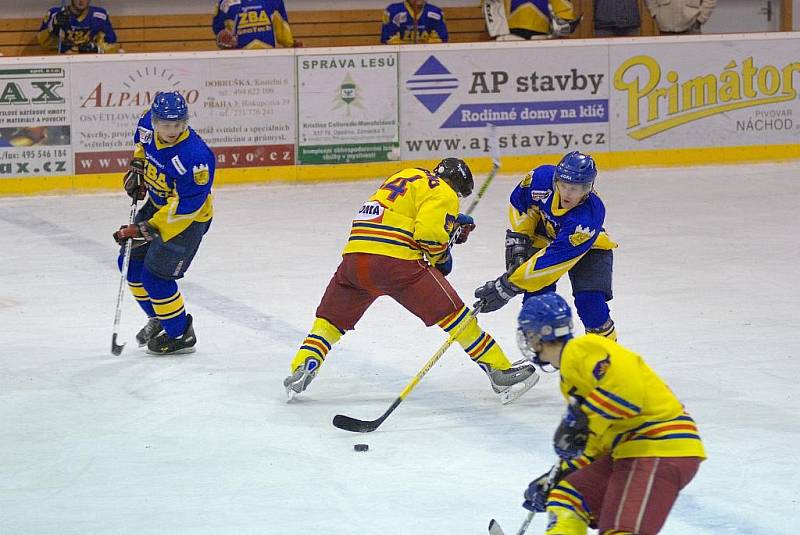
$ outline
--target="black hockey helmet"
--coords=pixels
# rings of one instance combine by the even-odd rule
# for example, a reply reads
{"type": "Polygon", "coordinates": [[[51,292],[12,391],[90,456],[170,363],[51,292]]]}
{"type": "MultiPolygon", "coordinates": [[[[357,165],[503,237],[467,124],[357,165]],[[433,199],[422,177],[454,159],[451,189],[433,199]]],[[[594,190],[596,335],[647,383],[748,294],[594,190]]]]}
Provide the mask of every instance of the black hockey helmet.
{"type": "Polygon", "coordinates": [[[434,174],[445,181],[460,197],[467,197],[472,193],[474,186],[473,176],[468,166],[463,160],[455,158],[445,158],[434,168],[434,174]]]}

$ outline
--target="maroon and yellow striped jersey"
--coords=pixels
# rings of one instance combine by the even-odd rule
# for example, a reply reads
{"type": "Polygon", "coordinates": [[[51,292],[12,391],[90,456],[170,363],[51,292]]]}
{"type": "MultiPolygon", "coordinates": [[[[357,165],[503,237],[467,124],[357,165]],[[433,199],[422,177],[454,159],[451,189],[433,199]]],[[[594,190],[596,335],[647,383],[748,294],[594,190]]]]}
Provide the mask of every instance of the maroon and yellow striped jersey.
{"type": "Polygon", "coordinates": [[[427,170],[416,168],[407,168],[389,177],[359,209],[354,218],[348,242],[342,254],[357,253],[376,254],[400,259],[415,260],[426,258],[433,265],[440,261],[447,250],[449,238],[454,226],[459,204],[457,195],[451,187],[427,170]]]}

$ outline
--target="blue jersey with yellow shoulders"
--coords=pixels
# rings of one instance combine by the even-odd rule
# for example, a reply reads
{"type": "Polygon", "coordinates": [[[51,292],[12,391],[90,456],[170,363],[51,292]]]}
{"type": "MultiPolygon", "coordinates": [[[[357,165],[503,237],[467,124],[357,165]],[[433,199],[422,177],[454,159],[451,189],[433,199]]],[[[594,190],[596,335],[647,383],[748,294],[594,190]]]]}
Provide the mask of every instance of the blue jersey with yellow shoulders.
{"type": "Polygon", "coordinates": [[[696,424],[667,385],[644,361],[640,356],[609,339],[595,334],[589,334],[568,340],[562,351],[560,368],[561,392],[567,401],[576,400],[587,417],[590,431],[589,440],[583,456],[566,463],[572,468],[581,468],[599,456],[609,454],[615,459],[643,457],[707,457],[696,424]]]}
{"type": "Polygon", "coordinates": [[[433,265],[439,262],[446,252],[457,214],[459,205],[457,194],[450,186],[426,169],[408,168],[390,176],[358,211],[354,218],[348,242],[342,254],[357,253],[374,254],[409,260],[427,259],[433,265]]]}
{"type": "Polygon", "coordinates": [[[382,44],[433,43],[448,42],[448,33],[443,12],[440,8],[429,3],[425,4],[420,12],[415,12],[408,2],[397,2],[389,5],[384,12],[381,39],[382,44]]]}
{"type": "Polygon", "coordinates": [[[570,21],[575,19],[574,5],[568,0],[511,0],[509,6],[508,24],[510,29],[527,31],[536,34],[549,34],[551,27],[551,13],[561,19],[570,21]]]}
{"type": "Polygon", "coordinates": [[[582,256],[592,248],[609,249],[616,247],[604,231],[605,207],[599,196],[592,190],[583,202],[570,209],[561,208],[558,190],[554,185],[555,165],[542,165],[530,172],[513,191],[510,197],[509,218],[512,230],[530,236],[538,252],[511,273],[508,280],[525,291],[533,292],[546,287],[555,282],[578,262],[582,256]]]}
{"type": "MultiPolygon", "coordinates": [[[[99,52],[115,52],[120,47],[117,43],[117,37],[114,31],[107,11],[101,7],[89,6],[86,10],[77,16],[68,10],[70,17],[70,26],[63,36],[61,53],[71,50],[77,51],[81,45],[91,42],[96,42],[99,52]]],[[[57,48],[59,39],[58,33],[53,26],[55,17],[62,8],[57,6],[51,8],[44,17],[37,35],[37,39],[42,47],[57,48]]]]}
{"type": "Polygon", "coordinates": [[[167,144],[160,140],[154,131],[151,119],[151,112],[147,111],[139,120],[134,137],[136,147],[134,157],[144,158],[146,162],[145,175],[149,201],[159,209],[148,222],[158,230],[162,239],[166,241],[181,233],[193,222],[208,222],[213,216],[213,199],[211,192],[215,169],[215,157],[212,151],[193,129],[189,128],[181,134],[175,143],[167,144]]]}
{"type": "Polygon", "coordinates": [[[274,48],[277,42],[286,48],[294,46],[294,40],[288,22],[288,17],[283,0],[219,0],[212,25],[213,31],[215,35],[226,28],[237,36],[237,48],[247,49],[274,48]]]}

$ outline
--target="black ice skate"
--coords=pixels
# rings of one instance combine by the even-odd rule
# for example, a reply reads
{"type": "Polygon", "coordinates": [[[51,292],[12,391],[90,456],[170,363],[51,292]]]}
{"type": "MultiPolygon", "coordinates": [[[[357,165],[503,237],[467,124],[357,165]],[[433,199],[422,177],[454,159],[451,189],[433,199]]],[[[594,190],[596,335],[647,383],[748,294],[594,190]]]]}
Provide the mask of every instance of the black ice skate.
{"type": "Polygon", "coordinates": [[[308,357],[303,365],[299,366],[294,370],[293,374],[284,379],[283,384],[286,389],[287,398],[290,401],[298,394],[305,390],[316,375],[319,368],[320,362],[312,357],[308,357]]]}
{"type": "Polygon", "coordinates": [[[182,336],[176,339],[172,338],[164,331],[154,338],[149,341],[147,352],[152,354],[161,355],[171,355],[195,352],[196,339],[192,324],[193,320],[191,315],[187,314],[186,318],[187,322],[185,330],[182,336]]]}
{"type": "Polygon", "coordinates": [[[162,328],[159,320],[155,317],[151,317],[143,328],[137,333],[136,338],[139,347],[142,347],[146,345],[162,331],[162,328]]]}
{"type": "Polygon", "coordinates": [[[534,365],[530,362],[523,359],[512,364],[510,368],[506,370],[494,370],[486,364],[482,365],[490,380],[493,389],[499,396],[502,404],[507,404],[512,402],[520,397],[537,383],[540,377],[536,372],[534,365]]]}

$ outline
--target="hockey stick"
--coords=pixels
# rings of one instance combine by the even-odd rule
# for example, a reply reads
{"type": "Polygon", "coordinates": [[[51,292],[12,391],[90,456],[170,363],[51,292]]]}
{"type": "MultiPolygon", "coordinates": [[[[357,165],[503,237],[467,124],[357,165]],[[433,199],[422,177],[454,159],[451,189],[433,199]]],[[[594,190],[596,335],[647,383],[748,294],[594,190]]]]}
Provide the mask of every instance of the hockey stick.
{"type": "MultiPolygon", "coordinates": [[[[492,168],[470,204],[464,214],[469,216],[473,212],[497,174],[501,166],[500,158],[495,125],[489,123],[490,132],[488,140],[489,150],[492,160],[492,168]]],[[[461,228],[459,226],[449,240],[448,247],[452,247],[461,232],[461,228]]]]}
{"type": "MultiPolygon", "coordinates": [[[[57,55],[61,55],[62,51],[61,50],[63,41],[64,31],[63,29],[59,29],[57,55]]],[[[66,7],[66,0],[61,0],[61,2],[60,11],[64,11],[66,7]]]]}
{"type": "MultiPolygon", "coordinates": [[[[131,237],[126,240],[117,299],[111,348],[111,353],[116,356],[120,356],[125,344],[117,344],[118,331],[121,315],[121,308],[130,260],[133,241],[131,237]]],[[[134,196],[129,217],[129,225],[133,225],[135,218],[138,199],[134,196]]]]}
{"type": "Polygon", "coordinates": [[[423,377],[436,363],[444,354],[456,339],[467,327],[471,319],[479,313],[481,307],[480,303],[476,303],[472,310],[459,327],[453,331],[445,342],[427,362],[389,407],[382,416],[375,420],[361,420],[343,415],[336,415],[333,420],[333,425],[338,428],[353,432],[367,433],[376,430],[410,393],[423,377]]]}
{"type": "MultiPolygon", "coordinates": [[[[552,466],[547,478],[546,482],[548,493],[552,488],[560,468],[561,459],[557,458],[556,462],[552,466]]],[[[517,532],[517,535],[524,535],[532,521],[536,513],[530,510],[517,532]]],[[[489,524],[488,529],[490,535],[506,535],[499,524],[495,519],[491,519],[489,524]]]]}

